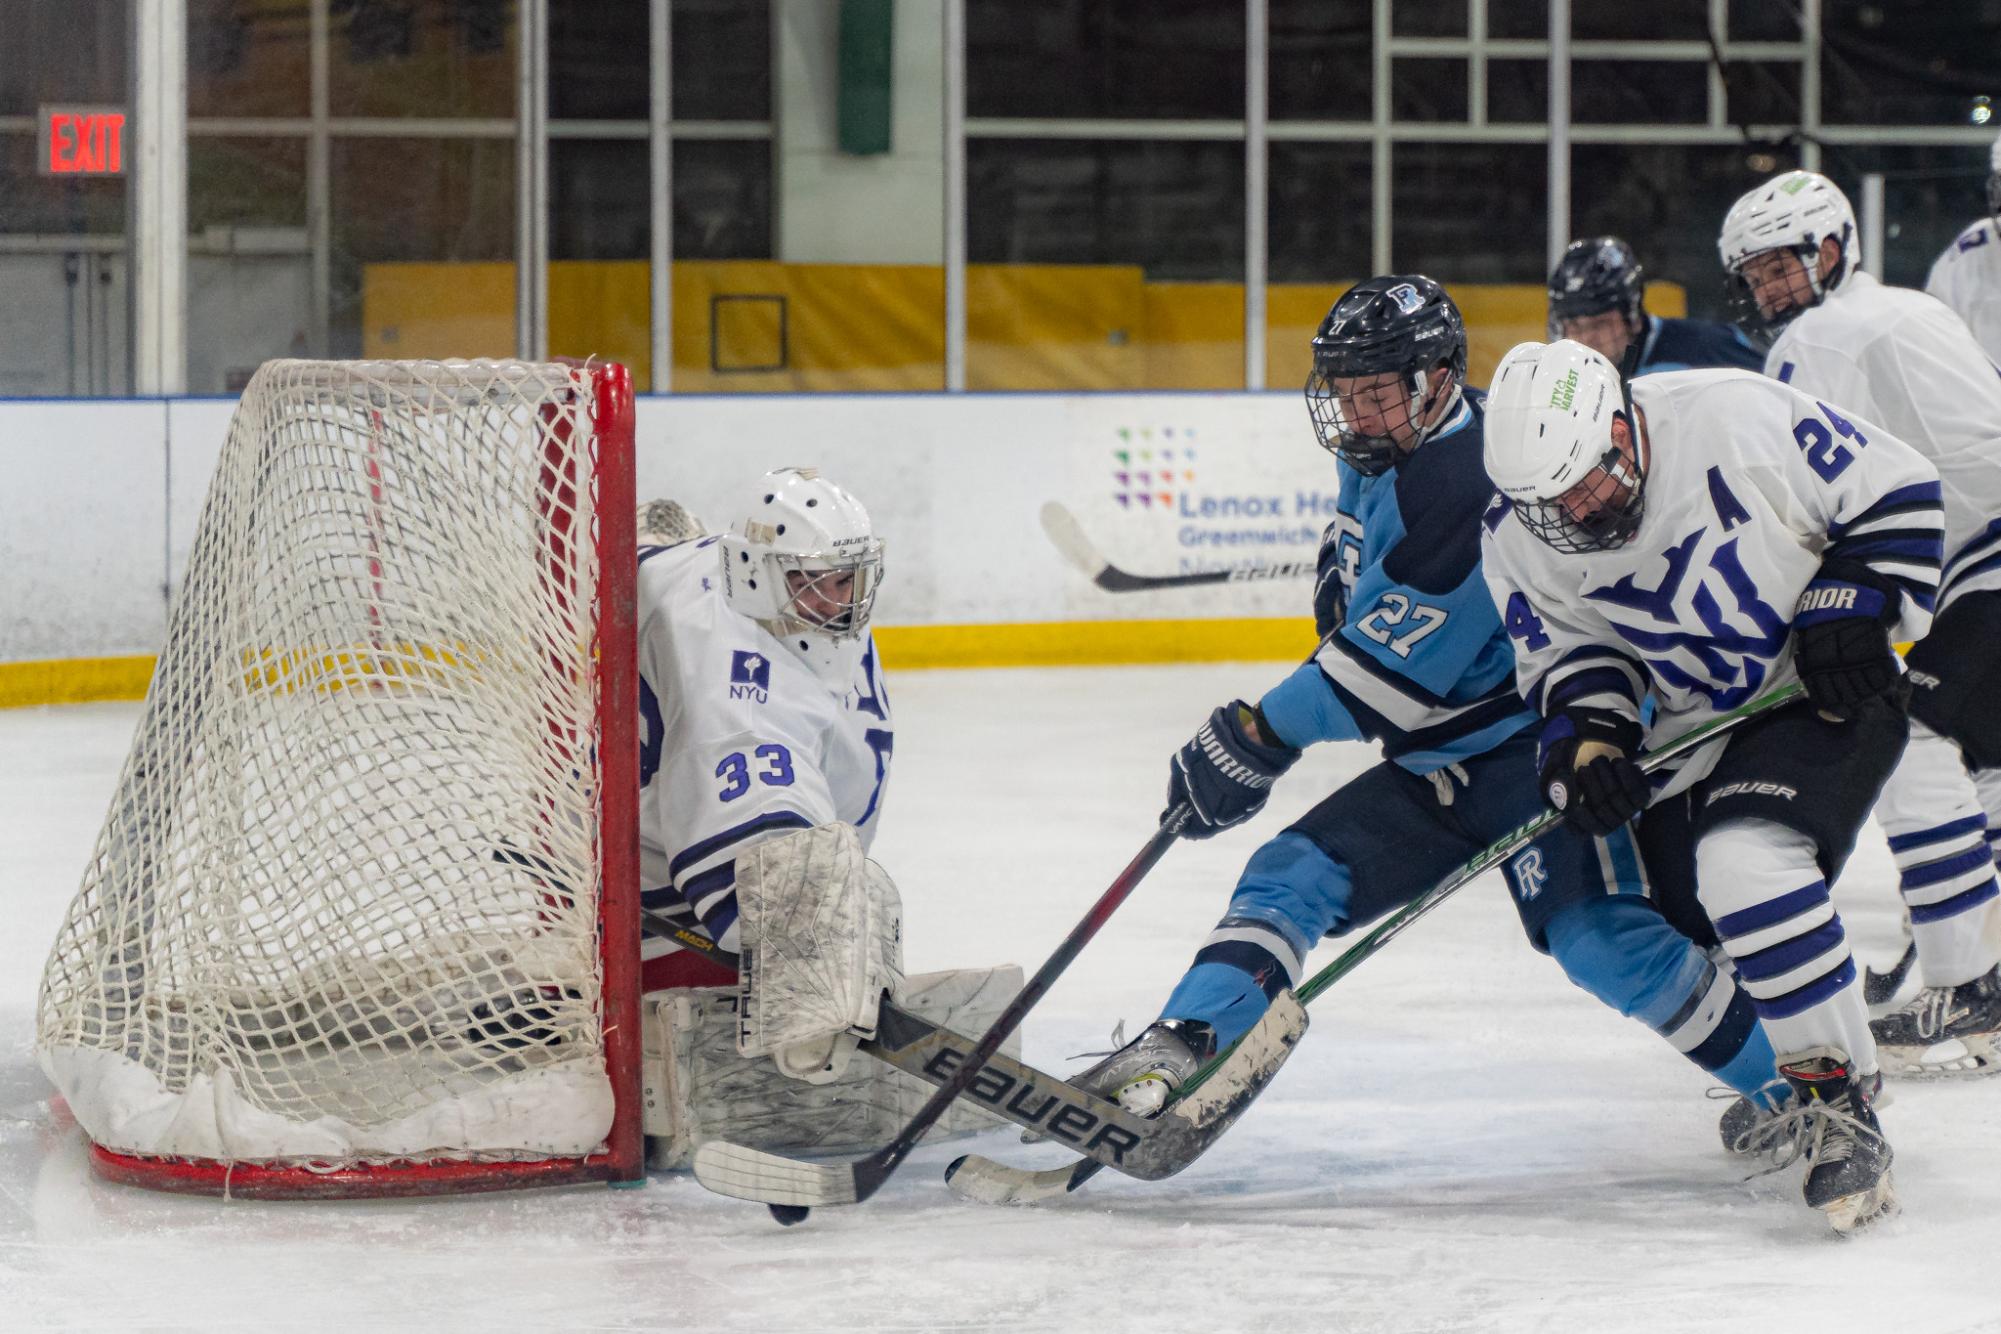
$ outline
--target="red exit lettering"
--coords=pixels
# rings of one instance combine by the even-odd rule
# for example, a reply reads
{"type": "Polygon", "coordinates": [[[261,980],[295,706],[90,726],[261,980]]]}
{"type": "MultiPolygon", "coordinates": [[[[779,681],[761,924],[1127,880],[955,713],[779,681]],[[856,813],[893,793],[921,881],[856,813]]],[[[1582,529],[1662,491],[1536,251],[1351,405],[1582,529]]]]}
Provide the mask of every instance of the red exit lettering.
{"type": "Polygon", "coordinates": [[[51,174],[117,175],[123,173],[122,142],[125,114],[119,111],[84,112],[53,110],[46,111],[46,145],[45,171],[51,174]]]}

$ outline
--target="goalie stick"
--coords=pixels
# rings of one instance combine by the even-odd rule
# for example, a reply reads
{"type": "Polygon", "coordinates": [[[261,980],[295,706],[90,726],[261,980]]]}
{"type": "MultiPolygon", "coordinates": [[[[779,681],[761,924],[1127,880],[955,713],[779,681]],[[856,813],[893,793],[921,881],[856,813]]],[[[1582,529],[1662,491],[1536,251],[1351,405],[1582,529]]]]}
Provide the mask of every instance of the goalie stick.
{"type": "Polygon", "coordinates": [[[1237,582],[1263,581],[1315,576],[1315,562],[1292,562],[1172,575],[1145,575],[1131,573],[1110,563],[1093,545],[1075,516],[1059,502],[1047,501],[1040,509],[1042,528],[1061,554],[1100,588],[1113,593],[1151,591],[1237,582]]]}
{"type": "MultiPolygon", "coordinates": [[[[1293,1034],[1285,1049],[1287,1054],[1306,1029],[1305,1006],[1470,881],[1497,866],[1564,817],[1552,808],[1502,837],[1451,876],[1387,918],[1294,991],[1282,991],[1265,1017],[1230,1049],[1207,1062],[1174,1094],[1160,1116],[1172,1116],[1186,1099],[1203,1103],[1210,1119],[1225,1127],[1239,1117],[1276,1073],[1276,1064],[1266,1070],[1255,1088],[1230,1088],[1230,1067],[1240,1047],[1266,1042],[1268,1025],[1293,1034]]],[[[964,1155],[946,1167],[946,1180],[954,1195],[989,1204],[1031,1204],[1072,1192],[1096,1175],[1105,1164],[1090,1157],[1060,1167],[1038,1170],[1014,1167],[980,1155],[964,1155]]],[[[1670,741],[1642,761],[1641,768],[1649,772],[1752,718],[1801,697],[1804,688],[1796,683],[1753,700],[1670,741]]],[[[1201,1149],[1222,1132],[1220,1128],[1202,1140],[1201,1149]]]]}
{"type": "Polygon", "coordinates": [[[863,1159],[833,1163],[804,1162],[716,1139],[700,1147],[693,1162],[698,1181],[718,1193],[767,1203],[776,1219],[785,1225],[800,1221],[812,1206],[859,1203],[873,1195],[911,1152],[921,1135],[984,1073],[1003,1042],[1175,841],[1191,812],[1184,806],[1171,810],[1141,850],[1109,886],[970,1051],[957,1071],[940,1083],[935,1093],[885,1147],[863,1159]]]}

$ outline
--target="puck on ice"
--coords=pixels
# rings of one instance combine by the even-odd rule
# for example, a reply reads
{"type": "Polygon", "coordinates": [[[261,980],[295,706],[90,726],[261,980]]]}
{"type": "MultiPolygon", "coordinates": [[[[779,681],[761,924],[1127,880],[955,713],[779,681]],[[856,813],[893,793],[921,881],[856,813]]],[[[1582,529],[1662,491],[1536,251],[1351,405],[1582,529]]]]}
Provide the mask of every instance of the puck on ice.
{"type": "Polygon", "coordinates": [[[805,1206],[787,1205],[773,1203],[768,1205],[769,1213],[780,1225],[789,1227],[803,1221],[809,1216],[810,1208],[805,1206]]]}

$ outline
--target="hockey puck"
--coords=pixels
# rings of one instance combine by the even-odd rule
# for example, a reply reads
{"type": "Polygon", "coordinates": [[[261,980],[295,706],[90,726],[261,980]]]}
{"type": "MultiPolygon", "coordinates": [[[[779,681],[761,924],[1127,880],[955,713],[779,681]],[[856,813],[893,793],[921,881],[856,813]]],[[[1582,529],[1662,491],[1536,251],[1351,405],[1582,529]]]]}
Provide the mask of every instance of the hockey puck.
{"type": "Polygon", "coordinates": [[[773,1203],[768,1205],[769,1213],[780,1225],[789,1227],[806,1220],[810,1213],[810,1208],[805,1206],[787,1205],[773,1203]]]}

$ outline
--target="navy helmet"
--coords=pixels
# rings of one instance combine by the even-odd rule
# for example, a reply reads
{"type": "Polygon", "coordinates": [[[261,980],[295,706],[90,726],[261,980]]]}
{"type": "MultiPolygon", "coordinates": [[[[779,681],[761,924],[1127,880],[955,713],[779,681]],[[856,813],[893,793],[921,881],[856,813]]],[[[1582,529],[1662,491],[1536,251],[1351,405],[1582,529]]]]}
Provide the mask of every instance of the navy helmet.
{"type": "Polygon", "coordinates": [[[1312,342],[1314,363],[1304,391],[1320,443],[1366,476],[1380,475],[1429,436],[1439,421],[1425,425],[1434,408],[1459,389],[1465,378],[1468,356],[1463,316],[1441,285],[1423,275],[1387,275],[1360,282],[1341,296],[1321,323],[1312,342]],[[1379,396],[1345,402],[1332,383],[1337,379],[1356,380],[1385,375],[1401,378],[1402,405],[1382,403],[1379,396]]]}
{"type": "Polygon", "coordinates": [[[1552,340],[1562,337],[1563,321],[1618,311],[1637,326],[1643,312],[1644,271],[1631,246],[1615,236],[1602,236],[1571,241],[1551,274],[1547,285],[1549,333],[1552,340]]]}

